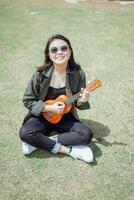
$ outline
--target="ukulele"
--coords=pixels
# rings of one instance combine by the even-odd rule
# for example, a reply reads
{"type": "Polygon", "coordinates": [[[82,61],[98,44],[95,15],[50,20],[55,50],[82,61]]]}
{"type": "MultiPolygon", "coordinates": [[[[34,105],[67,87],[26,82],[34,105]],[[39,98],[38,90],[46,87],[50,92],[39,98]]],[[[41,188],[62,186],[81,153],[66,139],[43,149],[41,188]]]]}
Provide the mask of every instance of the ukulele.
{"type": "MultiPolygon", "coordinates": [[[[51,105],[55,103],[56,102],[63,102],[65,104],[64,111],[62,113],[58,114],[54,112],[48,112],[50,111],[44,112],[42,112],[42,114],[46,120],[50,122],[51,123],[55,124],[59,122],[62,118],[63,115],[69,112],[72,108],[72,103],[79,99],[80,95],[83,92],[81,91],[79,92],[74,95],[70,97],[66,96],[67,95],[62,95],[58,96],[55,100],[46,100],[45,103],[47,105],[51,105]]],[[[101,81],[97,79],[94,80],[90,83],[88,84],[84,90],[88,92],[92,92],[93,91],[97,88],[101,87],[101,81]]]]}

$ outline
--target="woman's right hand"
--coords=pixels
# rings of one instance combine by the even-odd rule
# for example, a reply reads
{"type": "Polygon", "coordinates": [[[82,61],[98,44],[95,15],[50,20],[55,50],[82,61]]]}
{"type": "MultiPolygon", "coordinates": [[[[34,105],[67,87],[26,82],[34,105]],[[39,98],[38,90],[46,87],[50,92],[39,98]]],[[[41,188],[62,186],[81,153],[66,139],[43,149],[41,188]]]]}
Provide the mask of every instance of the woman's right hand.
{"type": "Polygon", "coordinates": [[[58,114],[62,113],[64,110],[65,104],[62,102],[55,102],[54,104],[50,105],[45,105],[45,107],[42,112],[49,112],[47,111],[51,112],[54,112],[58,114]]]}

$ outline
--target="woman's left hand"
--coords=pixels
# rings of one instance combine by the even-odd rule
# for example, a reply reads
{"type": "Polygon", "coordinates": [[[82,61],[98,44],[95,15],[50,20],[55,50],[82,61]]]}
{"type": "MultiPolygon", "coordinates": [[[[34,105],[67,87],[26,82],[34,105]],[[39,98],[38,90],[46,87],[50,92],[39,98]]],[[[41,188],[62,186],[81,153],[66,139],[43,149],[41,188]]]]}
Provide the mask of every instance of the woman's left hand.
{"type": "Polygon", "coordinates": [[[90,93],[83,89],[82,88],[82,93],[80,94],[80,98],[78,100],[79,102],[83,102],[83,103],[88,101],[90,97],[90,93]]]}

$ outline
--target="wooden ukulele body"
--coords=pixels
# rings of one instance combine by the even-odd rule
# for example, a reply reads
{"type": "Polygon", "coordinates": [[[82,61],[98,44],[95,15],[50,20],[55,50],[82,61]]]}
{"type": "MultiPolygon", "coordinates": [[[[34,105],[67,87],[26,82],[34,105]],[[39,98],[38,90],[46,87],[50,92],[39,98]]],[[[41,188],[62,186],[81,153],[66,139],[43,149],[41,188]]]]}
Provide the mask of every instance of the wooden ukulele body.
{"type": "MultiPolygon", "coordinates": [[[[80,96],[81,91],[79,92],[74,95],[70,97],[68,97],[65,95],[61,95],[54,100],[49,100],[45,101],[46,106],[47,105],[51,105],[57,102],[61,102],[65,103],[65,107],[63,112],[59,114],[58,114],[54,112],[42,112],[42,114],[46,120],[50,122],[51,123],[55,124],[59,122],[64,114],[69,113],[72,108],[72,103],[79,99],[79,94],[80,96]]],[[[94,91],[97,88],[101,87],[101,81],[97,79],[94,80],[86,86],[85,91],[90,92],[94,91]]]]}
{"type": "MultiPolygon", "coordinates": [[[[65,105],[64,111],[62,113],[58,114],[54,112],[43,112],[42,114],[46,120],[50,122],[51,123],[55,124],[59,122],[64,114],[68,113],[68,111],[69,113],[72,107],[72,104],[68,104],[70,105],[65,105]]],[[[61,95],[54,100],[46,100],[45,103],[47,105],[51,105],[57,102],[63,102],[67,99],[69,98],[65,95],[61,95]]]]}

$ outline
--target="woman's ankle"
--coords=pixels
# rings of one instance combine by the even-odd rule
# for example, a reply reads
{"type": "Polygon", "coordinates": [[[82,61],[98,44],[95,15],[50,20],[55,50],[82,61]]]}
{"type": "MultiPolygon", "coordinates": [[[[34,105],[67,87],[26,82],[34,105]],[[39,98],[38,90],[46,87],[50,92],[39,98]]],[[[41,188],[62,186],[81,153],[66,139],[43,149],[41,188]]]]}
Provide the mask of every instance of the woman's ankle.
{"type": "Polygon", "coordinates": [[[67,147],[63,145],[62,144],[59,150],[59,153],[61,153],[69,155],[70,151],[71,148],[69,147],[67,147]]]}

